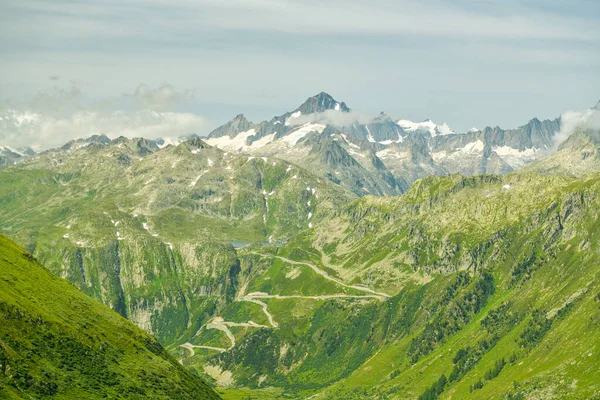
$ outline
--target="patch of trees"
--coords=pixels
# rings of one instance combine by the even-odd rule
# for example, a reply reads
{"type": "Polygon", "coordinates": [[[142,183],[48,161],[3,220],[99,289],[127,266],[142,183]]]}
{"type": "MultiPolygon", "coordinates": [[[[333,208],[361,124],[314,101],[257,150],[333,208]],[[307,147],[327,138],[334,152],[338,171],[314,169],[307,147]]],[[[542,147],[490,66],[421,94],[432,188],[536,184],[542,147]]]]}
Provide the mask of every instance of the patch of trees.
{"type": "Polygon", "coordinates": [[[493,379],[498,376],[506,364],[505,359],[501,358],[495,362],[494,366],[490,369],[484,374],[484,380],[480,379],[474,384],[470,385],[470,392],[483,388],[485,382],[493,379]]]}
{"type": "Polygon", "coordinates": [[[517,324],[519,320],[519,316],[515,313],[509,311],[511,304],[510,302],[506,302],[496,309],[490,311],[486,317],[482,319],[481,324],[490,334],[496,334],[501,335],[510,330],[513,326],[517,324]]]}
{"type": "Polygon", "coordinates": [[[435,382],[428,388],[424,392],[421,396],[419,396],[418,400],[436,400],[442,392],[443,392],[448,381],[445,375],[443,373],[439,379],[435,382]]]}
{"type": "Polygon", "coordinates": [[[543,338],[546,333],[550,328],[552,324],[551,320],[547,319],[546,313],[539,309],[533,311],[531,320],[525,328],[521,334],[519,338],[518,343],[520,347],[526,347],[535,346],[543,338]]]}
{"type": "MultiPolygon", "coordinates": [[[[462,329],[485,305],[488,299],[495,291],[493,276],[489,272],[484,272],[476,280],[465,288],[461,290],[452,291],[454,298],[438,312],[432,321],[427,323],[422,333],[413,339],[409,346],[408,353],[413,364],[417,362],[421,356],[427,355],[436,348],[439,343],[443,342],[446,338],[462,329]]],[[[460,274],[457,277],[457,282],[463,279],[460,274]]],[[[444,296],[451,292],[447,290],[444,296]]]]}
{"type": "Polygon", "coordinates": [[[512,271],[512,277],[511,284],[513,285],[519,282],[525,281],[529,279],[532,275],[534,271],[538,269],[546,260],[545,256],[541,252],[536,250],[528,257],[515,266],[512,271]]]}

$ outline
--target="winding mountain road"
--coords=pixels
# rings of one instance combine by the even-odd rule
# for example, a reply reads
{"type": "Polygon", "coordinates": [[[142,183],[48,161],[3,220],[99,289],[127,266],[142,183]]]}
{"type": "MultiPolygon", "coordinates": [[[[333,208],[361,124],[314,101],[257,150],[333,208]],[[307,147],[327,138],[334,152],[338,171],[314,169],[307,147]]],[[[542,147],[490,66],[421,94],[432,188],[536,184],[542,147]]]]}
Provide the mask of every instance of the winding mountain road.
{"type": "MultiPolygon", "coordinates": [[[[269,313],[267,306],[267,304],[263,302],[258,300],[254,297],[250,295],[246,295],[237,299],[239,301],[244,301],[251,302],[258,305],[262,308],[263,312],[268,319],[271,326],[271,327],[276,328],[278,327],[278,323],[274,321],[274,320],[273,316],[269,313]]],[[[267,326],[261,325],[265,327],[267,326]]],[[[264,298],[266,297],[261,297],[264,298]]]]}
{"type": "Polygon", "coordinates": [[[338,279],[331,277],[327,272],[322,270],[316,266],[310,263],[305,262],[301,262],[289,259],[284,257],[272,255],[266,255],[255,252],[251,252],[250,254],[258,255],[263,258],[276,258],[281,260],[287,263],[295,265],[304,265],[309,267],[316,273],[320,275],[326,279],[331,281],[341,286],[361,291],[384,298],[388,298],[392,297],[388,294],[383,292],[377,292],[369,288],[359,285],[348,285],[344,283],[338,279]]]}
{"type": "MultiPolygon", "coordinates": [[[[376,299],[380,301],[385,301],[392,296],[382,292],[378,292],[366,287],[358,285],[350,285],[346,284],[340,280],[332,277],[325,271],[310,263],[295,261],[284,257],[272,255],[266,255],[254,252],[249,253],[257,255],[263,258],[276,258],[293,265],[300,265],[307,266],[320,276],[340,286],[364,292],[368,294],[362,295],[337,294],[312,296],[294,295],[274,295],[262,292],[255,292],[240,296],[235,300],[250,302],[259,305],[270,323],[270,327],[266,325],[258,324],[252,321],[244,323],[240,323],[225,321],[220,317],[215,318],[204,327],[207,329],[218,329],[225,333],[231,342],[231,346],[228,349],[208,346],[203,346],[193,345],[189,342],[179,346],[190,352],[190,356],[194,356],[196,348],[212,350],[222,352],[230,350],[236,345],[235,337],[229,329],[229,327],[266,328],[278,328],[278,324],[268,310],[267,304],[258,299],[310,299],[314,300],[347,299],[376,299]]],[[[246,290],[243,288],[242,293],[246,290]]],[[[195,336],[200,332],[201,328],[195,336]]]]}

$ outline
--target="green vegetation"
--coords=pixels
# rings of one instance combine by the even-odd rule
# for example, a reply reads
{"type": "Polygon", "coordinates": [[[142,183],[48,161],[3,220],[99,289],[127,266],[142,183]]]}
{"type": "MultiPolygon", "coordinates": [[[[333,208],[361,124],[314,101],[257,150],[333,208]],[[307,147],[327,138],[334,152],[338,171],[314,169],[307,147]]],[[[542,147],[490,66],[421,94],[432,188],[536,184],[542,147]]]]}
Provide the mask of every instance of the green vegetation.
{"type": "Polygon", "coordinates": [[[445,375],[442,374],[439,379],[420,396],[419,396],[418,400],[436,400],[441,393],[443,392],[445,387],[447,383],[447,379],[445,375]]]}
{"type": "Polygon", "coordinates": [[[106,398],[141,399],[152,398],[215,399],[219,396],[194,374],[181,367],[160,345],[154,338],[106,307],[84,295],[67,282],[51,274],[28,253],[4,237],[0,235],[0,398],[106,398]]]}
{"type": "MultiPolygon", "coordinates": [[[[125,170],[115,158],[126,148],[89,149],[83,154],[103,160],[95,170],[84,168],[84,157],[73,151],[59,166],[52,165],[50,155],[24,166],[0,171],[0,228],[26,246],[57,275],[64,276],[80,290],[106,304],[157,337],[184,365],[211,382],[227,398],[353,399],[532,398],[594,398],[600,391],[597,377],[600,329],[600,173],[580,177],[519,172],[503,176],[434,176],[417,181],[404,196],[392,197],[365,197],[355,200],[337,187],[285,162],[227,155],[215,149],[190,147],[189,143],[144,156],[143,161],[131,156],[125,170]],[[259,242],[289,238],[281,247],[253,245],[235,250],[229,241],[259,242]],[[39,196],[29,185],[39,185],[39,196]],[[202,179],[190,184],[202,172],[202,179]]],[[[109,383],[115,377],[99,363],[97,371],[84,371],[93,378],[98,371],[109,383]]],[[[75,368],[65,361],[64,368],[75,368]]]]}

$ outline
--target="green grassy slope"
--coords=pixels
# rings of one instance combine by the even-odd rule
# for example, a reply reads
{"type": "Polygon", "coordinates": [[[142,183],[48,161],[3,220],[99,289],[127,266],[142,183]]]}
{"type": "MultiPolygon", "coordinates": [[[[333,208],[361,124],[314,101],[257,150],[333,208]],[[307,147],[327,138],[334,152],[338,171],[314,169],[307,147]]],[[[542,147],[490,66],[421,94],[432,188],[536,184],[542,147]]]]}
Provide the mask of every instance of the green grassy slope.
{"type": "Polygon", "coordinates": [[[160,150],[149,148],[143,139],[122,139],[107,145],[96,144],[74,150],[43,153],[18,166],[0,170],[0,231],[25,247],[52,272],[70,281],[79,289],[109,306],[147,331],[152,333],[165,345],[184,343],[217,310],[230,302],[235,294],[239,262],[230,241],[263,241],[288,237],[321,218],[353,196],[332,184],[282,160],[227,154],[196,139],[160,150]]]}
{"type": "MultiPolygon", "coordinates": [[[[229,158],[215,150],[183,147],[163,149],[123,170],[104,153],[104,167],[112,172],[99,181],[81,176],[68,180],[63,169],[73,158],[56,167],[50,159],[39,159],[37,164],[0,172],[0,184],[9,189],[0,196],[1,228],[15,235],[55,272],[155,334],[179,360],[216,384],[225,398],[304,398],[315,395],[318,399],[555,398],[590,399],[600,396],[600,340],[600,175],[525,171],[504,175],[428,177],[415,183],[404,195],[396,197],[364,197],[341,206],[345,198],[302,171],[274,159],[229,158]],[[215,231],[219,239],[264,239],[266,234],[291,238],[282,248],[251,246],[240,250],[202,235],[215,231]],[[208,166],[208,156],[215,171],[206,173],[207,180],[192,188],[187,182],[208,166]],[[89,203],[63,193],[76,193],[81,185],[92,199],[89,203]],[[43,183],[41,199],[22,182],[43,183]],[[232,197],[218,202],[224,186],[232,187],[232,197]]],[[[590,162],[585,171],[592,172],[598,163],[590,162]]]]}
{"type": "MultiPolygon", "coordinates": [[[[600,234],[600,173],[580,178],[517,173],[501,177],[433,177],[417,182],[404,196],[393,198],[366,197],[349,204],[332,217],[299,235],[277,251],[279,256],[311,262],[335,277],[392,294],[386,301],[287,299],[264,300],[280,327],[253,329],[240,336],[235,348],[220,354],[197,352],[196,361],[216,366],[231,373],[233,385],[264,390],[270,386],[284,389],[284,394],[293,398],[389,399],[476,398],[597,398],[600,394],[600,357],[600,248],[597,241],[600,234]]],[[[295,279],[284,279],[294,268],[278,259],[261,258],[261,264],[253,257],[241,256],[241,268],[255,271],[247,286],[273,293],[299,293],[295,279]]],[[[233,398],[242,391],[231,389],[224,391],[233,398]]],[[[323,293],[331,293],[331,288],[322,285],[323,293]]],[[[235,319],[245,320],[238,310],[235,319]]],[[[185,362],[194,365],[194,358],[185,362]]]]}
{"type": "Polygon", "coordinates": [[[198,377],[186,370],[159,345],[156,340],[111,310],[77,290],[68,282],[51,274],[28,253],[5,237],[0,235],[0,398],[112,398],[135,399],[158,398],[215,399],[219,396],[198,377]]]}

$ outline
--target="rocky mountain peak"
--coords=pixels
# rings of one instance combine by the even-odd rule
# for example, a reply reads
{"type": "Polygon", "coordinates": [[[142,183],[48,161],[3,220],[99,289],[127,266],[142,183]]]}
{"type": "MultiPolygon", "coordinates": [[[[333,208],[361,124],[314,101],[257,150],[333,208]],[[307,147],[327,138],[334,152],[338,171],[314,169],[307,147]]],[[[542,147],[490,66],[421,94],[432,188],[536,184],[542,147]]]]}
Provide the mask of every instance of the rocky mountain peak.
{"type": "Polygon", "coordinates": [[[297,110],[304,114],[309,114],[331,110],[346,112],[351,111],[344,102],[339,102],[335,100],[332,96],[324,92],[318,94],[307,99],[297,110]]]}
{"type": "Polygon", "coordinates": [[[234,137],[239,133],[247,131],[253,128],[254,126],[245,116],[244,114],[238,114],[230,121],[224,125],[216,129],[208,135],[208,138],[217,138],[225,136],[234,137]]]}
{"type": "MultiPolygon", "coordinates": [[[[93,135],[87,138],[78,139],[72,140],[67,143],[60,148],[62,150],[67,150],[80,148],[90,144],[94,144],[107,145],[111,143],[111,139],[106,136],[107,135],[101,134],[103,135],[93,135]]],[[[115,140],[124,140],[124,137],[121,137],[115,140]]]]}
{"type": "Polygon", "coordinates": [[[93,135],[89,138],[86,140],[91,143],[96,143],[109,144],[111,141],[112,140],[105,135],[103,134],[101,135],[93,135]]]}
{"type": "Polygon", "coordinates": [[[189,147],[192,147],[198,149],[210,148],[213,146],[211,146],[198,137],[194,137],[184,143],[186,143],[189,147]]]}

